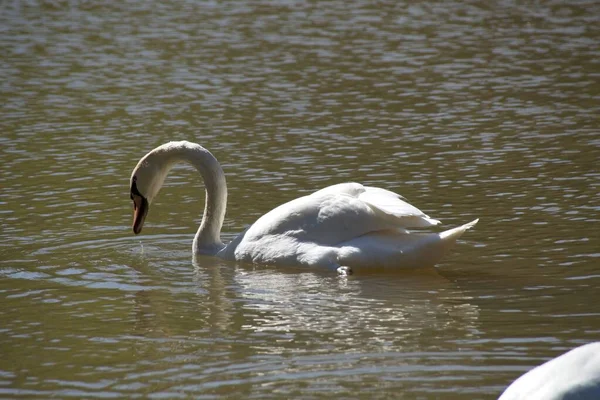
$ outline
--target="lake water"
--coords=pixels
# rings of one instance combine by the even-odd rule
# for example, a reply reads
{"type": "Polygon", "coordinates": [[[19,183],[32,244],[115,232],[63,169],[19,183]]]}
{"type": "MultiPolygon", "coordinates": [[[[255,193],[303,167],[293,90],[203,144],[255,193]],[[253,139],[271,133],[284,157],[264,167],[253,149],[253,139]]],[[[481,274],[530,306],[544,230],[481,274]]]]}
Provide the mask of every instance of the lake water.
{"type": "Polygon", "coordinates": [[[216,398],[495,399],[509,383],[526,370],[573,347],[600,339],[600,5],[592,2],[525,2],[279,1],[132,1],[122,2],[68,1],[59,3],[7,0],[0,5],[0,193],[0,398],[216,398]],[[203,185],[193,168],[175,168],[152,207],[142,236],[131,234],[130,172],[142,155],[163,142],[184,139],[198,142],[213,152],[221,162],[228,178],[229,204],[223,233],[228,240],[276,205],[325,186],[351,180],[396,191],[448,228],[481,218],[437,268],[339,277],[327,271],[233,264],[206,257],[192,261],[191,244],[203,207],[203,185]]]}

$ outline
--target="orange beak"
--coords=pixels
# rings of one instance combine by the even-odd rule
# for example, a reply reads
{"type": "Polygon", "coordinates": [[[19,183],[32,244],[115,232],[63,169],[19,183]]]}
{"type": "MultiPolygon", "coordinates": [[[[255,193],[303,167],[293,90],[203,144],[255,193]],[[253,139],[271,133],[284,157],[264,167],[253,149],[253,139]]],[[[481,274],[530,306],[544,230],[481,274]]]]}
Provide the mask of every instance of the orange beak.
{"type": "Polygon", "coordinates": [[[133,231],[135,234],[139,234],[142,230],[143,224],[144,224],[145,218],[148,212],[149,206],[147,199],[141,196],[135,195],[133,197],[134,206],[133,231]]]}

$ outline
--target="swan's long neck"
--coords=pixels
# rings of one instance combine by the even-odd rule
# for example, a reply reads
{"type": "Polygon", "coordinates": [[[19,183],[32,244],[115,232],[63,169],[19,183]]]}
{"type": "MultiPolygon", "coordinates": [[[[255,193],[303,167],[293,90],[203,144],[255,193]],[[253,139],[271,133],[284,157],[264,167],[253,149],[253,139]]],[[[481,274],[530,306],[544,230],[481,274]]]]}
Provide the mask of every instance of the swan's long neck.
{"type": "Polygon", "coordinates": [[[205,186],[205,206],[201,224],[195,236],[193,243],[193,250],[195,254],[215,254],[224,247],[220,237],[221,228],[223,224],[226,211],[227,197],[227,189],[225,175],[217,159],[207,150],[200,146],[186,149],[187,158],[201,174],[203,178],[205,186]]]}
{"type": "Polygon", "coordinates": [[[152,195],[156,194],[172,166],[177,163],[183,161],[192,164],[200,173],[204,181],[206,195],[204,211],[201,224],[195,236],[193,243],[193,250],[195,254],[215,254],[224,247],[220,237],[220,233],[226,212],[227,192],[225,175],[217,159],[207,150],[201,146],[187,141],[171,142],[156,149],[148,155],[148,162],[151,163],[150,158],[152,154],[160,159],[158,169],[155,173],[152,195]]]}

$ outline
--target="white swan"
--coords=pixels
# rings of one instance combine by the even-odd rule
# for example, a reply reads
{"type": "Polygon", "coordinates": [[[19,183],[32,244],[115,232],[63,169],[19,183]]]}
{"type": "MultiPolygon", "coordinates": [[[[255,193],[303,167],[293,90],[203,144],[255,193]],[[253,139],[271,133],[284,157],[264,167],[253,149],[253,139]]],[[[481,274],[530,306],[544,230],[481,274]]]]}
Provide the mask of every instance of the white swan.
{"type": "Polygon", "coordinates": [[[578,347],[527,372],[511,384],[497,400],[600,400],[600,342],[595,342],[578,347]]]}
{"type": "Polygon", "coordinates": [[[475,225],[478,220],[440,233],[411,233],[406,228],[419,228],[437,225],[439,221],[429,217],[394,193],[380,188],[363,186],[357,183],[344,183],[331,186],[281,205],[264,215],[226,246],[221,242],[220,233],[226,211],[227,191],[224,173],[216,158],[206,149],[195,143],[182,141],[163,144],[146,154],[133,170],[130,182],[131,197],[134,204],[133,232],[140,233],[151,202],[159,191],[169,171],[175,163],[182,161],[191,163],[201,174],[204,180],[206,195],[205,207],[202,221],[193,241],[193,253],[212,255],[229,260],[246,261],[263,264],[306,265],[337,269],[341,273],[352,273],[352,268],[369,267],[413,267],[435,264],[466,230],[475,225]]]}

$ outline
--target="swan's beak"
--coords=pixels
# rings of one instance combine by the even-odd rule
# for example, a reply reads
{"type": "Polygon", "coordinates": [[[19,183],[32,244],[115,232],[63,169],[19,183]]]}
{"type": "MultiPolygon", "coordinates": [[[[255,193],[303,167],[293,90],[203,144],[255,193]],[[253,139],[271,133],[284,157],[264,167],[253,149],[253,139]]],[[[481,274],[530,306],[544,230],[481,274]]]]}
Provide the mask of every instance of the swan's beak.
{"type": "Polygon", "coordinates": [[[133,231],[135,234],[139,234],[141,232],[144,222],[146,216],[148,212],[149,206],[147,199],[144,197],[136,195],[133,196],[134,208],[133,231]]]}

